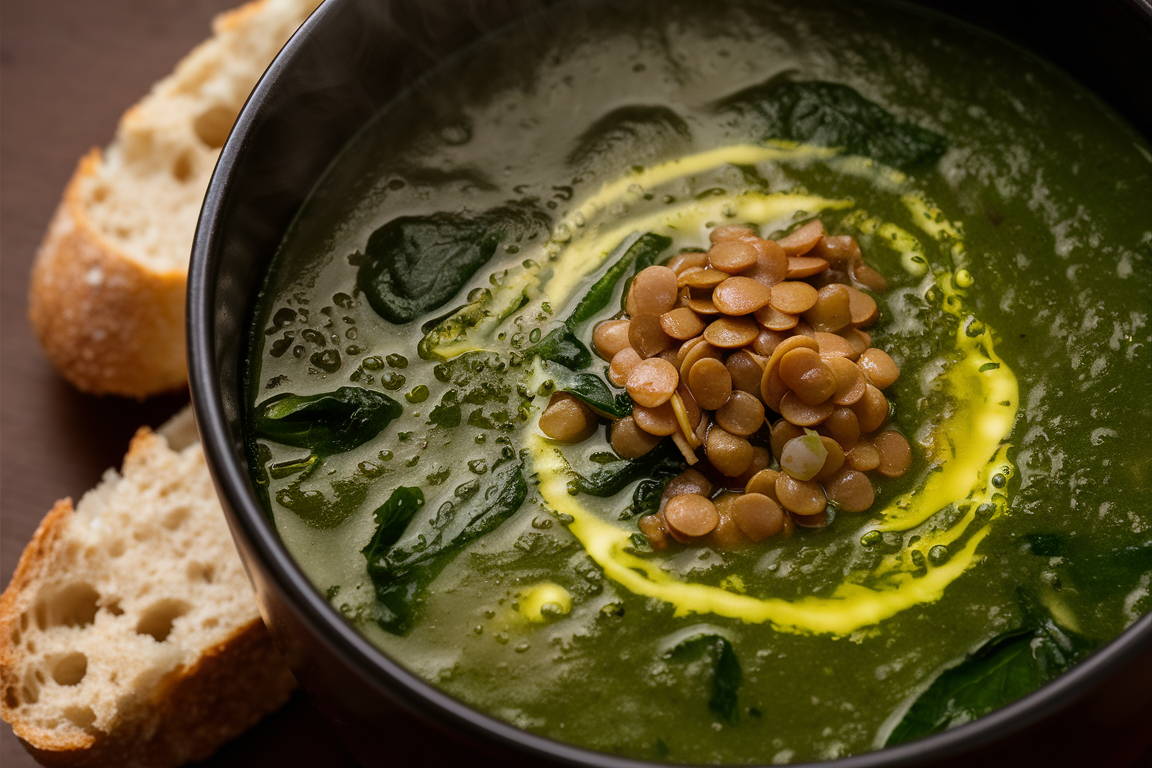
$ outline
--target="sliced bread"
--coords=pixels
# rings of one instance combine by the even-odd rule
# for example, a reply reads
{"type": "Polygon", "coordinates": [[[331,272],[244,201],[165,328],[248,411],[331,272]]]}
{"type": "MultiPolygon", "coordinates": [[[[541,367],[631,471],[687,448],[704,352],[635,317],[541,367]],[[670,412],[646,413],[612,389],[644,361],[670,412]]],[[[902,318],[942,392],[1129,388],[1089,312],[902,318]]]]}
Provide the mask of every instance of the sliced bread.
{"type": "Polygon", "coordinates": [[[133,440],[121,473],[109,470],[102,483],[83,497],[75,508],[65,499],[50,512],[23,553],[12,580],[0,599],[0,713],[37,759],[45,765],[165,768],[204,758],[286,701],[296,683],[270,641],[223,515],[188,410],[157,434],[143,427],[133,440]]]}
{"type": "Polygon", "coordinates": [[[257,0],[215,19],[214,36],[191,51],[165,79],[121,118],[114,141],[103,151],[94,148],[80,161],[39,250],[32,270],[29,316],[35,332],[51,361],[72,384],[86,392],[142,397],[184,386],[186,375],[183,330],[186,272],[196,221],[218,154],[242,105],[267,65],[320,0],[257,0]]]}

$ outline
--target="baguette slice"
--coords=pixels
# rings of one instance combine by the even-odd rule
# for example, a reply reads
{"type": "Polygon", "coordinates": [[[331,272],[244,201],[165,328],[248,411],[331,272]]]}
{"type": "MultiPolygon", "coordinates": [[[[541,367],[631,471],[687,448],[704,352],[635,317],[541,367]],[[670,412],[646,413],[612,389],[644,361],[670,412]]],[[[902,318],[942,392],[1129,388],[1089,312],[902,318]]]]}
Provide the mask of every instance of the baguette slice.
{"type": "Polygon", "coordinates": [[[10,584],[0,598],[0,712],[36,759],[45,765],[165,768],[205,758],[286,701],[296,683],[270,641],[221,510],[194,430],[190,409],[164,429],[168,437],[142,427],[133,440],[120,475],[113,470],[73,508],[69,499],[59,502],[45,518],[21,558],[10,584]]]}
{"type": "Polygon", "coordinates": [[[105,152],[93,148],[78,164],[34,262],[31,279],[29,319],[47,355],[68,381],[85,392],[142,397],[184,386],[187,377],[183,339],[184,299],[189,255],[200,206],[221,147],[248,94],[280,48],[320,0],[258,0],[216,18],[213,37],[190,52],[165,79],[121,118],[115,137],[105,152]]]}

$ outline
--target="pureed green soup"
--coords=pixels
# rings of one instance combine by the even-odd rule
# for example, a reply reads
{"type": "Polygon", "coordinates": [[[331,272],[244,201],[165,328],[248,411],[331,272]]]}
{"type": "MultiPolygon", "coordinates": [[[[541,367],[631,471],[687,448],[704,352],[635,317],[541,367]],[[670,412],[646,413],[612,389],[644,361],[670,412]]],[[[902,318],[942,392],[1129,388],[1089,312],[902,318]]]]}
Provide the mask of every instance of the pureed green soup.
{"type": "Polygon", "coordinates": [[[318,588],[367,637],[421,676],[480,710],[549,737],[608,752],[671,762],[792,762],[841,756],[916,738],[977,717],[1041,686],[1152,609],[1152,454],[1140,448],[1152,429],[1152,356],[1150,352],[1152,157],[1144,140],[1059,72],[997,41],[919,12],[875,4],[622,3],[563,7],[492,36],[439,68],[385,109],[340,156],[285,236],[260,301],[251,341],[249,433],[255,476],[281,537],[318,588]],[[604,429],[575,446],[550,442],[535,423],[552,390],[568,390],[618,416],[630,406],[589,341],[596,322],[619,315],[627,279],[648,261],[660,263],[685,249],[706,249],[714,226],[746,223],[770,239],[819,217],[830,234],[855,236],[867,261],[889,280],[871,340],[900,364],[889,423],[913,444],[912,469],[899,479],[874,478],[876,501],[866,513],[833,512],[828,527],[775,536],[737,551],[675,545],[654,553],[636,527],[683,460],[669,441],[632,463],[613,454],[604,429]]]}

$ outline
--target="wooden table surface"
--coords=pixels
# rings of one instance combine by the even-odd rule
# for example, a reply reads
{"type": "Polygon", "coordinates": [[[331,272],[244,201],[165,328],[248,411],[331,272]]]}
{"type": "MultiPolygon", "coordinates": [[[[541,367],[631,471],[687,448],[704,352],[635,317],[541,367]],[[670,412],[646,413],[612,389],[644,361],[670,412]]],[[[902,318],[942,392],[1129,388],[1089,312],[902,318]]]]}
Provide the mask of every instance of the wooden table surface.
{"type": "MultiPolygon", "coordinates": [[[[7,585],[23,547],[55,500],[68,495],[75,500],[96,484],[107,467],[118,466],[132,434],[140,424],[159,425],[187,401],[186,393],[143,402],[80,395],[64,382],[44,358],[26,320],[28,273],[36,248],[79,157],[91,147],[109,143],[121,113],[147,92],[152,83],[169,73],[181,56],[209,35],[212,16],[241,2],[238,0],[33,0],[4,4],[0,44],[0,203],[0,312],[0,404],[0,583],[7,585]]],[[[202,764],[213,768],[274,764],[282,768],[357,765],[332,737],[306,697],[299,693],[288,706],[202,764]]],[[[30,768],[36,765],[5,724],[0,727],[0,763],[6,768],[30,768]]]]}

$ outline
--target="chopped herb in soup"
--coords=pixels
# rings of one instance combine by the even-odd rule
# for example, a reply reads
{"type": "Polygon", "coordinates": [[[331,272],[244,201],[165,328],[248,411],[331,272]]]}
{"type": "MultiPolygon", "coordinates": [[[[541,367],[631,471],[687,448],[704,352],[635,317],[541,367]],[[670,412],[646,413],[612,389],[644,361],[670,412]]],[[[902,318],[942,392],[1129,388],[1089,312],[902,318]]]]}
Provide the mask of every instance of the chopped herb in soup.
{"type": "Polygon", "coordinates": [[[247,424],[253,473],[280,536],[321,593],[368,638],[407,667],[468,704],[525,729],[595,750],[666,762],[783,763],[832,758],[916,739],[981,716],[1044,685],[1152,609],[1152,457],[1140,447],[1152,430],[1152,154],[1146,141],[1061,73],[998,40],[900,6],[821,3],[567,3],[496,34],[436,69],[385,109],[338,158],[286,234],[259,302],[251,343],[247,424]]]}

